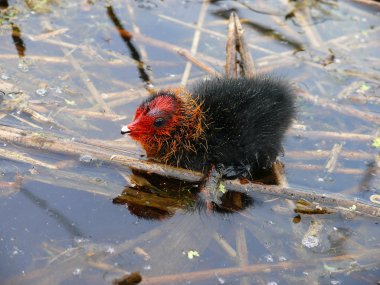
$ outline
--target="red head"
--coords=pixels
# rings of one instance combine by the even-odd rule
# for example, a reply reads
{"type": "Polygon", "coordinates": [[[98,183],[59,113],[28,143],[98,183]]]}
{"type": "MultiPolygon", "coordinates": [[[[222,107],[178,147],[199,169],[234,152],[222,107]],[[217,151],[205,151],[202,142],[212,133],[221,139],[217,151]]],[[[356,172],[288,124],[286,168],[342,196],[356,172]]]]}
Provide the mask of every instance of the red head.
{"type": "Polygon", "coordinates": [[[151,96],[137,108],[133,122],[121,129],[121,134],[128,134],[135,140],[141,143],[147,153],[148,157],[154,157],[166,162],[173,154],[174,156],[180,147],[188,147],[183,145],[188,143],[191,139],[196,139],[203,134],[202,124],[203,114],[200,107],[187,91],[181,89],[171,89],[157,92],[151,96]]]}
{"type": "Polygon", "coordinates": [[[121,134],[129,134],[134,139],[143,143],[148,138],[152,136],[169,134],[171,129],[179,122],[175,115],[178,107],[178,102],[174,95],[170,93],[157,93],[148,98],[148,99],[137,108],[133,122],[121,129],[121,134]]]}

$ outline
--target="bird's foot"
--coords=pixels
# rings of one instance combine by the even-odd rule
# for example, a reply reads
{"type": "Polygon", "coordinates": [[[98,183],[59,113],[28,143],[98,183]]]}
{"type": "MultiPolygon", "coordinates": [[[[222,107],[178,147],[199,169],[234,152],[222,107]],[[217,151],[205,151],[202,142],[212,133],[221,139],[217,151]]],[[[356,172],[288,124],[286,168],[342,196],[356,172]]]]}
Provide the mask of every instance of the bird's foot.
{"type": "Polygon", "coordinates": [[[216,169],[215,165],[211,165],[210,169],[207,174],[204,178],[200,186],[200,190],[199,195],[201,199],[205,202],[207,207],[207,211],[211,212],[213,208],[213,203],[219,205],[223,204],[221,198],[225,192],[224,187],[221,183],[222,174],[216,169]]]}

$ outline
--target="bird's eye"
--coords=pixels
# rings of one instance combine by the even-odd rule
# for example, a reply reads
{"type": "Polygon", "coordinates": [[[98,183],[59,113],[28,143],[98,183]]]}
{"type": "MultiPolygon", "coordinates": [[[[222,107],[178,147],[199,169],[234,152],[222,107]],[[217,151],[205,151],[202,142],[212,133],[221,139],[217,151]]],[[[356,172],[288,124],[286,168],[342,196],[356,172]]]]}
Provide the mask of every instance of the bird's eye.
{"type": "Polygon", "coordinates": [[[152,124],[156,127],[160,127],[164,126],[166,122],[164,118],[158,117],[160,118],[155,119],[154,123],[152,124]]]}

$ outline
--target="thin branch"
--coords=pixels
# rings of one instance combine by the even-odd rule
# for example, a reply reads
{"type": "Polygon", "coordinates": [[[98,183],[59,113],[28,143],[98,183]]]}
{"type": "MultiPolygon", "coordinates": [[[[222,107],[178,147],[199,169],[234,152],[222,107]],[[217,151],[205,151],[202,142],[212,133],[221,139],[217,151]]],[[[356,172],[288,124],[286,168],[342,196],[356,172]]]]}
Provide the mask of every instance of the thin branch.
{"type": "Polygon", "coordinates": [[[244,76],[250,78],[254,77],[255,73],[254,74],[255,69],[253,60],[251,55],[247,47],[247,45],[244,36],[244,30],[237,15],[235,13],[235,21],[237,32],[237,45],[241,58],[241,63],[242,69],[244,76]]]}
{"type": "Polygon", "coordinates": [[[84,71],[77,60],[76,60],[66,48],[62,48],[66,58],[67,58],[73,67],[78,73],[82,81],[85,85],[89,91],[93,98],[99,105],[103,110],[107,112],[112,113],[112,111],[109,107],[104,101],[100,94],[90,79],[84,71]]]}
{"type": "Polygon", "coordinates": [[[164,275],[153,277],[144,277],[141,285],[146,284],[178,284],[191,281],[192,282],[203,280],[207,280],[216,276],[223,278],[234,276],[240,276],[248,274],[271,271],[280,270],[282,271],[291,268],[302,268],[310,266],[316,266],[316,264],[326,262],[332,261],[353,260],[357,260],[366,257],[377,258],[380,254],[379,248],[378,250],[371,249],[369,250],[361,251],[356,253],[320,258],[311,258],[303,260],[280,262],[272,264],[265,263],[248,265],[240,267],[218,268],[213,268],[213,269],[194,272],[178,273],[171,275],[164,275]]]}
{"type": "MultiPolygon", "coordinates": [[[[194,56],[197,52],[200,40],[201,32],[200,28],[203,26],[206,15],[207,10],[209,5],[209,1],[208,0],[204,0],[200,10],[199,15],[197,22],[197,26],[194,35],[192,45],[190,50],[190,54],[194,56]]],[[[188,61],[186,64],[181,83],[182,86],[186,86],[188,79],[190,75],[192,64],[188,61]]]]}
{"type": "MultiPolygon", "coordinates": [[[[7,142],[48,151],[73,155],[91,154],[96,159],[105,161],[109,163],[121,166],[126,166],[133,169],[191,182],[199,182],[205,176],[201,173],[174,167],[162,164],[145,161],[118,154],[110,150],[100,148],[93,145],[65,139],[46,133],[40,132],[24,131],[13,127],[0,126],[0,140],[7,142]]],[[[294,200],[305,199],[313,202],[317,202],[345,208],[353,212],[360,214],[360,213],[373,216],[380,217],[380,207],[375,206],[363,201],[341,195],[329,193],[321,193],[317,191],[295,188],[289,188],[273,185],[261,185],[252,183],[242,184],[238,180],[223,181],[223,183],[226,189],[245,193],[259,193],[279,196],[294,200]]]]}
{"type": "Polygon", "coordinates": [[[321,106],[332,110],[341,113],[345,115],[349,115],[363,120],[373,122],[377,124],[380,124],[380,116],[375,115],[367,112],[355,109],[349,106],[337,105],[339,104],[334,103],[327,99],[318,97],[312,95],[306,91],[299,88],[297,88],[297,94],[301,97],[310,101],[319,106],[321,106]]]}
{"type": "Polygon", "coordinates": [[[237,45],[236,38],[237,30],[236,28],[235,13],[231,13],[229,20],[228,29],[228,35],[226,49],[226,62],[225,71],[226,77],[231,78],[236,78],[237,76],[237,62],[236,43],[237,45]]]}
{"type": "Polygon", "coordinates": [[[221,74],[211,67],[207,65],[200,61],[195,57],[187,50],[183,49],[178,49],[177,51],[179,55],[183,56],[184,57],[189,61],[207,72],[211,75],[216,77],[220,77],[221,75],[221,74]]]}

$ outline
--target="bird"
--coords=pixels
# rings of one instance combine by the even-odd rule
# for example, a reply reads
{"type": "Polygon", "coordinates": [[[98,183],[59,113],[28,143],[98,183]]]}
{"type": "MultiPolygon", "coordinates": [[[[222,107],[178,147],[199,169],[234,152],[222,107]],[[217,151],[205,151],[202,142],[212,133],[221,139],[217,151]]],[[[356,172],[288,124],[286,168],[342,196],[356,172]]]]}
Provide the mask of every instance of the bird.
{"type": "Polygon", "coordinates": [[[228,179],[241,178],[251,178],[257,171],[270,168],[279,155],[283,153],[282,142],[285,132],[290,126],[296,114],[294,90],[288,81],[269,75],[264,74],[249,78],[238,78],[216,77],[198,81],[188,90],[184,88],[170,88],[154,91],[137,108],[133,121],[129,124],[122,127],[121,134],[127,134],[134,140],[140,143],[145,150],[148,158],[166,164],[206,173],[214,166],[222,178],[228,179]]]}

